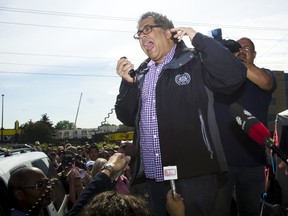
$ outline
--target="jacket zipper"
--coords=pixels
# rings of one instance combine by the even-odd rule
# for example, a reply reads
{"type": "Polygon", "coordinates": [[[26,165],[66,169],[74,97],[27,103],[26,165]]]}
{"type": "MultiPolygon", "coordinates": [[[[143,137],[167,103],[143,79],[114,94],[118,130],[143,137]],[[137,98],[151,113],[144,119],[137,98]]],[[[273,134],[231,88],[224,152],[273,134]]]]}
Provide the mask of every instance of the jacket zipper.
{"type": "Polygon", "coordinates": [[[202,113],[200,109],[198,110],[199,114],[199,117],[201,125],[201,130],[204,142],[207,148],[209,153],[210,153],[210,159],[213,159],[213,155],[214,153],[211,148],[211,146],[208,139],[205,127],[205,123],[204,122],[202,113]]]}

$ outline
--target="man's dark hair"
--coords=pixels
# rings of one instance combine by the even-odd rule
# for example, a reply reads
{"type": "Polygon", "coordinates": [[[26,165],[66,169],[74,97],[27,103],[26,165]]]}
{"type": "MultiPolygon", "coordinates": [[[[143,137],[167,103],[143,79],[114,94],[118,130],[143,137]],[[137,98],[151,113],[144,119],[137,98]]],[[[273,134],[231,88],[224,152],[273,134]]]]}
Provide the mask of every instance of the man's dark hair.
{"type": "Polygon", "coordinates": [[[138,25],[139,25],[141,21],[147,18],[152,17],[154,20],[155,25],[159,25],[165,30],[169,29],[174,28],[174,25],[172,21],[170,20],[165,16],[159,13],[153,12],[146,12],[146,13],[142,15],[138,21],[138,25]]]}

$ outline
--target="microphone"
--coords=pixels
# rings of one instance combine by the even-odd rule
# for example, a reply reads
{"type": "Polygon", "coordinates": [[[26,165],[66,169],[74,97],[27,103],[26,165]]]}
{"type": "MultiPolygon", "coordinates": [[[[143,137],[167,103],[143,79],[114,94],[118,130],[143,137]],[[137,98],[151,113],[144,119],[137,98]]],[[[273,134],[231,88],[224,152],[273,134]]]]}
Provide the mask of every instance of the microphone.
{"type": "Polygon", "coordinates": [[[137,147],[132,143],[126,143],[126,148],[125,146],[124,154],[131,157],[131,158],[135,156],[137,153],[137,147]]]}
{"type": "MultiPolygon", "coordinates": [[[[137,149],[135,145],[131,143],[126,143],[125,150],[124,148],[124,153],[126,156],[130,156],[131,158],[135,156],[137,153],[137,149]]],[[[126,164],[122,169],[115,174],[114,181],[117,182],[118,178],[122,175],[125,169],[126,164]]]]}
{"type": "MultiPolygon", "coordinates": [[[[128,73],[132,79],[133,78],[136,76],[136,73],[134,69],[131,69],[128,73]]],[[[128,59],[124,56],[119,59],[128,59]]]]}
{"type": "Polygon", "coordinates": [[[261,145],[265,144],[268,148],[272,149],[274,153],[276,153],[288,166],[288,156],[284,154],[285,153],[278,148],[277,148],[274,143],[271,139],[271,135],[269,131],[265,126],[263,123],[262,123],[254,116],[248,111],[238,104],[234,102],[229,108],[229,110],[231,114],[239,125],[249,136],[251,138],[259,144],[261,145]]]}

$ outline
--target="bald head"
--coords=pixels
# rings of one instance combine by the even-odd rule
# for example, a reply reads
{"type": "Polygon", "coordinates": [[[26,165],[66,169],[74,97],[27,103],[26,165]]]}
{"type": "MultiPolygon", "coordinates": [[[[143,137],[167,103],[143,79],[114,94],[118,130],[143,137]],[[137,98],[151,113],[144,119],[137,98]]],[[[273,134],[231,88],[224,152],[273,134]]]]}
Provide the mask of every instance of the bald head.
{"type": "Polygon", "coordinates": [[[251,39],[246,37],[243,37],[237,40],[237,42],[240,43],[241,46],[241,43],[246,43],[250,46],[253,51],[255,51],[255,46],[252,40],[251,39]]]}
{"type": "Polygon", "coordinates": [[[36,176],[42,176],[46,177],[42,170],[38,169],[40,168],[32,167],[22,167],[24,168],[20,168],[12,172],[10,178],[8,182],[8,189],[9,187],[14,188],[19,188],[25,186],[25,184],[30,183],[35,177],[36,176]]]}
{"type": "Polygon", "coordinates": [[[35,215],[37,215],[41,209],[45,207],[51,203],[51,189],[49,186],[49,180],[46,176],[43,171],[38,168],[32,167],[24,167],[18,169],[11,173],[10,178],[8,182],[8,189],[13,206],[12,207],[26,213],[29,212],[34,211],[35,215]]]}

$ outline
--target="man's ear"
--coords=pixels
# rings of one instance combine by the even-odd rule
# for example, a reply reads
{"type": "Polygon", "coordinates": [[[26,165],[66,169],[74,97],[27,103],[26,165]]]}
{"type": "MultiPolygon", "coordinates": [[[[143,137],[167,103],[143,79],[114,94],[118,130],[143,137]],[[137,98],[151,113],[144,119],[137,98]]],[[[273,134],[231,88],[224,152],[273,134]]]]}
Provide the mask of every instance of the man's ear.
{"type": "Polygon", "coordinates": [[[171,39],[172,40],[176,43],[178,42],[178,39],[173,37],[178,33],[176,32],[171,32],[170,29],[167,29],[166,31],[166,35],[167,39],[171,39]]]}
{"type": "Polygon", "coordinates": [[[23,200],[25,198],[24,193],[22,189],[14,189],[14,193],[13,191],[14,197],[18,200],[23,200]]]}
{"type": "Polygon", "coordinates": [[[174,36],[176,33],[170,31],[170,29],[167,29],[166,32],[166,36],[169,40],[170,39],[174,40],[174,36]]]}
{"type": "Polygon", "coordinates": [[[256,58],[257,52],[255,51],[254,50],[253,57],[256,58]]]}

